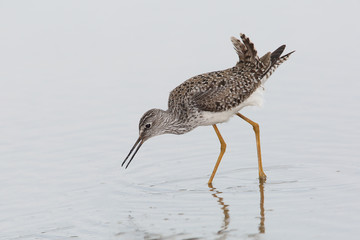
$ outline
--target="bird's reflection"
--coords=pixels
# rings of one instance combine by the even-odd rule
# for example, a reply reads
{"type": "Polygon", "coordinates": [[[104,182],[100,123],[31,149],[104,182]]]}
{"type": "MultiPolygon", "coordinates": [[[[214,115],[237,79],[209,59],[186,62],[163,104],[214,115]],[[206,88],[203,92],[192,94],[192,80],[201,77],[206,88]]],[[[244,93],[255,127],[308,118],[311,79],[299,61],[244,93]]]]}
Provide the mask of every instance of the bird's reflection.
{"type": "Polygon", "coordinates": [[[212,183],[209,183],[208,185],[210,189],[211,192],[213,192],[212,195],[214,197],[218,200],[217,201],[221,207],[222,211],[223,211],[224,217],[222,225],[220,229],[217,233],[220,235],[224,236],[223,240],[224,239],[226,238],[226,231],[230,222],[230,217],[229,212],[228,205],[225,204],[222,197],[218,196],[223,192],[218,191],[215,187],[213,187],[212,183]]]}
{"type": "MultiPolygon", "coordinates": [[[[220,229],[217,233],[217,234],[221,236],[221,239],[226,239],[227,237],[227,231],[230,222],[229,205],[225,204],[224,199],[224,198],[219,196],[223,193],[222,192],[216,189],[212,184],[208,184],[209,188],[212,193],[212,196],[217,199],[217,201],[221,207],[224,216],[222,225],[220,229]]],[[[265,219],[264,198],[264,188],[265,180],[259,180],[260,203],[260,223],[258,227],[259,233],[260,234],[266,233],[265,232],[265,219]]]]}
{"type": "Polygon", "coordinates": [[[259,232],[260,234],[265,233],[265,217],[264,200],[264,184],[266,180],[264,180],[260,179],[259,182],[260,201],[260,217],[259,232]]]}

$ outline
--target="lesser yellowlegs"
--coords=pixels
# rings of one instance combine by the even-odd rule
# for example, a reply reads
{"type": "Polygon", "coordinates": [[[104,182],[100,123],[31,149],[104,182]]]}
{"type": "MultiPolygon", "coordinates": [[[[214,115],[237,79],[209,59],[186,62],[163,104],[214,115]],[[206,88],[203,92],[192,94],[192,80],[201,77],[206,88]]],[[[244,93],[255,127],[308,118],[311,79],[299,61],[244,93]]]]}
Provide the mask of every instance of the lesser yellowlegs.
{"type": "Polygon", "coordinates": [[[125,167],[127,168],[143,143],[150,138],[158,135],[170,133],[173,134],[183,134],[188,132],[199,126],[205,126],[212,125],[219,139],[221,146],[221,150],[214,168],[208,183],[211,184],[226,148],[226,144],[221,135],[216,125],[226,121],[235,114],[253,126],[255,132],[257,149],[259,178],[263,181],[266,177],[262,165],[260,144],[259,125],[255,122],[238,113],[243,107],[253,105],[261,105],[265,82],[279,65],[288,59],[293,52],[281,56],[285,48],[285,44],[281,46],[273,52],[269,52],[259,58],[252,42],[244,34],[240,34],[241,41],[233,36],[231,40],[238,55],[239,60],[235,66],[221,71],[210,72],[192,77],[174,89],[170,94],[168,102],[168,110],[152,109],[146,112],[141,118],[139,124],[139,137],[122,164],[122,167],[129,158],[132,152],[135,151],[125,167]]]}

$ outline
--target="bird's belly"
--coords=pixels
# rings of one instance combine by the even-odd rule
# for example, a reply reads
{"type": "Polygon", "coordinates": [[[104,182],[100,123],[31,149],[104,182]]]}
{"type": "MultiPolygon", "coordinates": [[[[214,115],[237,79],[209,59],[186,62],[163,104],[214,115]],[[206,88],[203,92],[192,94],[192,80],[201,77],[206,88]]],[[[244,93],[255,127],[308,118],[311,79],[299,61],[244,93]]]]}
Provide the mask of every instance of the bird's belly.
{"type": "Polygon", "coordinates": [[[247,106],[261,106],[263,102],[263,96],[264,88],[262,85],[256,89],[248,98],[237,106],[228,110],[220,112],[215,112],[205,111],[200,113],[201,118],[199,119],[202,119],[201,124],[202,125],[211,125],[228,121],[234,114],[238,112],[243,108],[247,106]]]}

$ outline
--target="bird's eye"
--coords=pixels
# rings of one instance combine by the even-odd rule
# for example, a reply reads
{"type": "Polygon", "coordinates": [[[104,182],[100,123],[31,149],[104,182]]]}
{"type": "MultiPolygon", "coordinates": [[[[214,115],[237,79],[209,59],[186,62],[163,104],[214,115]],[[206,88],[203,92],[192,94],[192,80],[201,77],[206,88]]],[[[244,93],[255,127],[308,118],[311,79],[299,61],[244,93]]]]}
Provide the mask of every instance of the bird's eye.
{"type": "Polygon", "coordinates": [[[151,124],[149,123],[145,125],[146,129],[149,129],[151,126],[151,124]]]}

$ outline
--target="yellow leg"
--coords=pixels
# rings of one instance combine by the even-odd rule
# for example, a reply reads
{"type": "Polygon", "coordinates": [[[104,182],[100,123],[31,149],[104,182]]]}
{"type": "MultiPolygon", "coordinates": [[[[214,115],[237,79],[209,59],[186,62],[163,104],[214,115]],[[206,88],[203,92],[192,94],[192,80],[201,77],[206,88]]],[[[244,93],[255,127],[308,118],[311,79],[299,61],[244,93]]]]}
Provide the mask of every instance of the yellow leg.
{"type": "Polygon", "coordinates": [[[219,139],[221,146],[221,151],[218,157],[216,164],[214,168],[211,176],[208,182],[209,185],[212,184],[212,181],[216,173],[218,167],[225,152],[226,148],[226,144],[221,135],[216,125],[214,123],[213,127],[219,139]]]}
{"type": "Polygon", "coordinates": [[[257,150],[258,160],[258,164],[259,176],[260,180],[265,180],[266,178],[266,176],[263,170],[262,163],[261,154],[260,139],[260,135],[259,124],[251,120],[239,113],[237,113],[238,116],[253,126],[253,129],[255,133],[256,139],[257,150]]]}

